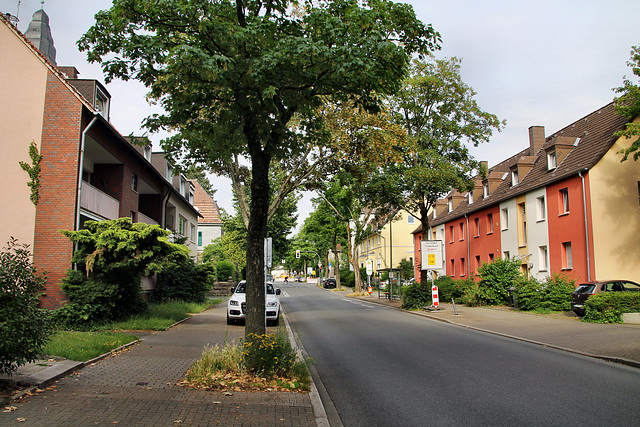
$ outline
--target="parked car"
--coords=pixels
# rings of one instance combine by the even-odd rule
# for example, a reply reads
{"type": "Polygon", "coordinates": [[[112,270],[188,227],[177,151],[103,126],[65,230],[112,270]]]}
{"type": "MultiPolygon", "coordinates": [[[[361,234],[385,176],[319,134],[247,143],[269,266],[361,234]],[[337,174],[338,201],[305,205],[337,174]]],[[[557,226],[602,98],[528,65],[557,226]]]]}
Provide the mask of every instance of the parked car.
{"type": "Polygon", "coordinates": [[[336,288],[337,284],[336,280],[331,278],[323,280],[323,287],[326,289],[332,289],[336,288]]]}
{"type": "Polygon", "coordinates": [[[634,282],[626,280],[610,280],[606,281],[581,283],[572,293],[572,310],[579,316],[583,316],[585,312],[584,304],[587,299],[592,295],[603,292],[618,291],[640,291],[640,285],[634,282]]]}
{"type": "MultiPolygon", "coordinates": [[[[246,281],[242,280],[232,290],[232,296],[228,299],[227,320],[228,325],[245,320],[246,306],[246,281]]],[[[279,296],[281,292],[280,288],[275,288],[271,282],[265,282],[265,313],[267,325],[277,326],[279,323],[280,305],[279,296]]]]}

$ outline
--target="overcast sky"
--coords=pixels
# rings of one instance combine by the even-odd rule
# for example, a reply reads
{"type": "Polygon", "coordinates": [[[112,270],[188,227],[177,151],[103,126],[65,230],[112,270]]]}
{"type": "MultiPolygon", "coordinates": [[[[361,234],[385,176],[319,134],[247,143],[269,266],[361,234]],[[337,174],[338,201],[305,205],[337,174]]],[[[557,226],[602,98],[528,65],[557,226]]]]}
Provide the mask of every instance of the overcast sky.
{"type": "MultiPolygon", "coordinates": [[[[506,129],[492,138],[491,142],[471,151],[478,160],[487,160],[490,166],[528,147],[528,126],[543,125],[549,135],[610,102],[614,95],[612,88],[621,86],[624,75],[635,78],[626,64],[630,56],[631,46],[640,44],[640,0],[450,0],[410,0],[420,20],[431,25],[442,35],[442,49],[436,56],[462,58],[462,78],[477,91],[476,99],[482,109],[508,121],[506,129]]],[[[59,65],[73,65],[79,70],[82,78],[93,78],[103,81],[100,66],[87,64],[84,54],[78,52],[75,43],[92,24],[95,12],[110,7],[111,0],[46,0],[43,8],[49,16],[59,65]]],[[[134,82],[116,81],[106,86],[112,97],[111,122],[123,135],[142,134],[139,123],[154,110],[145,101],[146,90],[134,82]]],[[[25,32],[32,16],[41,6],[41,0],[24,0],[20,3],[18,28],[25,32]]],[[[231,188],[228,182],[215,180],[219,187],[215,199],[228,212],[232,212],[231,188]]],[[[0,11],[17,15],[18,0],[0,0],[0,11]]],[[[307,215],[310,207],[305,202],[300,213],[300,221],[307,215]]],[[[150,135],[156,148],[161,135],[150,135]]]]}

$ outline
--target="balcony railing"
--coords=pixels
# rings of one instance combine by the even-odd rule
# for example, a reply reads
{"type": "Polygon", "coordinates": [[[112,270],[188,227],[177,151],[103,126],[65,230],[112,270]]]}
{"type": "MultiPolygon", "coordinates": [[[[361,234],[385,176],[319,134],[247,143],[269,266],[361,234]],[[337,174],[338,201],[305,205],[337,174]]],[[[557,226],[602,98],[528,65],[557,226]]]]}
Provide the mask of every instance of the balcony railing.
{"type": "Polygon", "coordinates": [[[139,222],[151,225],[158,225],[159,223],[151,218],[139,212],[138,212],[137,216],[138,222],[139,222]]]}
{"type": "Polygon", "coordinates": [[[119,208],[120,202],[116,199],[83,181],[81,189],[81,198],[80,202],[81,208],[85,209],[101,216],[107,219],[117,219],[119,216],[119,208]]]}

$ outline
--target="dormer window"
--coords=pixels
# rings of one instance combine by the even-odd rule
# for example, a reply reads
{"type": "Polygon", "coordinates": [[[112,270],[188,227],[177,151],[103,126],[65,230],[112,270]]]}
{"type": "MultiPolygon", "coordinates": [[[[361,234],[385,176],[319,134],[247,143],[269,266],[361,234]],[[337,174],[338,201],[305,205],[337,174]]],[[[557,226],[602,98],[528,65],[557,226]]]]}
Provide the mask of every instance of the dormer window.
{"type": "Polygon", "coordinates": [[[548,170],[554,170],[557,166],[557,160],[556,153],[555,151],[551,151],[547,153],[547,162],[548,170]]]}
{"type": "Polygon", "coordinates": [[[468,202],[469,204],[473,204],[474,200],[473,192],[469,192],[468,195],[468,202]]]}
{"type": "Polygon", "coordinates": [[[483,198],[487,198],[489,195],[489,184],[488,182],[484,182],[483,185],[483,198]]]}
{"type": "Polygon", "coordinates": [[[101,91],[99,87],[97,87],[95,99],[95,108],[105,119],[109,120],[109,97],[101,91]]]}
{"type": "Polygon", "coordinates": [[[448,203],[447,201],[448,207],[448,212],[452,212],[453,210],[453,198],[448,198],[448,203]]]}
{"type": "Polygon", "coordinates": [[[173,170],[172,166],[168,163],[167,162],[166,167],[165,176],[168,181],[171,181],[173,176],[173,170]]]}
{"type": "Polygon", "coordinates": [[[511,185],[514,186],[518,184],[519,182],[519,172],[517,168],[511,170],[511,185]]]}
{"type": "Polygon", "coordinates": [[[145,159],[151,162],[152,147],[150,145],[146,145],[145,147],[144,145],[144,155],[145,159]]]}

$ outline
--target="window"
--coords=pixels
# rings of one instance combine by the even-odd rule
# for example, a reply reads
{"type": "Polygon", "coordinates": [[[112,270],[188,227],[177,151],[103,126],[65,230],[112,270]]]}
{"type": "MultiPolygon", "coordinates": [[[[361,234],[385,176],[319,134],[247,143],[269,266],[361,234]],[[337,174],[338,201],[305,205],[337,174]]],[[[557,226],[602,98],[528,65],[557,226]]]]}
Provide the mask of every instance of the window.
{"type": "Polygon", "coordinates": [[[132,191],[137,192],[138,190],[138,177],[135,173],[133,174],[132,175],[132,180],[131,187],[132,191]]]}
{"type": "Polygon", "coordinates": [[[149,161],[151,161],[152,147],[150,146],[145,146],[144,149],[144,157],[149,161]]]}
{"type": "Polygon", "coordinates": [[[186,181],[182,176],[180,179],[180,194],[186,198],[186,181]]]}
{"type": "Polygon", "coordinates": [[[452,225],[449,227],[450,235],[450,243],[453,243],[454,239],[454,228],[452,225]]]}
{"type": "Polygon", "coordinates": [[[480,218],[476,217],[473,219],[474,227],[474,235],[475,237],[479,237],[479,219],[480,218]]]}
{"type": "Polygon", "coordinates": [[[172,166],[168,163],[166,165],[165,176],[168,181],[171,181],[173,176],[173,170],[172,166]]]}
{"type": "Polygon", "coordinates": [[[563,242],[562,245],[562,269],[564,270],[568,270],[573,268],[572,259],[572,251],[571,242],[563,242]]]}
{"type": "Polygon", "coordinates": [[[198,231],[198,240],[197,244],[198,246],[202,246],[202,232],[200,231],[198,231]]]}
{"type": "Polygon", "coordinates": [[[460,269],[460,276],[465,276],[465,258],[461,258],[460,269]]]}
{"type": "Polygon", "coordinates": [[[546,218],[546,209],[545,198],[546,197],[542,196],[536,199],[537,214],[537,221],[544,221],[546,218]]]}
{"type": "Polygon", "coordinates": [[[508,251],[504,251],[503,254],[503,259],[505,260],[509,260],[510,258],[510,252],[508,251]]]}
{"type": "Polygon", "coordinates": [[[519,182],[519,174],[518,169],[513,169],[511,172],[511,185],[514,186],[518,184],[519,182]]]}
{"type": "Polygon", "coordinates": [[[474,202],[474,197],[473,192],[469,192],[468,195],[468,202],[469,204],[473,204],[474,202]]]}
{"type": "Polygon", "coordinates": [[[557,162],[555,150],[547,153],[547,162],[548,170],[552,170],[556,168],[557,166],[557,162]]]}
{"type": "Polygon", "coordinates": [[[493,253],[489,253],[489,259],[490,263],[494,262],[494,255],[493,253]]]}
{"type": "Polygon", "coordinates": [[[95,106],[96,110],[106,119],[109,120],[109,99],[99,88],[95,88],[97,89],[96,93],[95,106]]]}
{"type": "Polygon", "coordinates": [[[487,224],[487,234],[493,234],[493,215],[494,214],[490,213],[488,214],[487,215],[487,219],[488,223],[487,224]]]}
{"type": "Polygon", "coordinates": [[[487,182],[485,183],[483,183],[483,198],[487,198],[489,195],[489,183],[487,182]]]}
{"type": "Polygon", "coordinates": [[[501,220],[502,230],[507,230],[509,226],[509,219],[508,212],[508,208],[503,208],[501,211],[501,220]]]}
{"type": "Polygon", "coordinates": [[[568,188],[565,188],[560,190],[560,197],[561,211],[560,215],[569,213],[569,195],[568,188]]]}
{"type": "Polygon", "coordinates": [[[481,256],[477,255],[475,257],[475,274],[477,275],[479,269],[481,265],[480,257],[481,256]]]}
{"type": "Polygon", "coordinates": [[[411,215],[409,215],[408,218],[408,224],[414,224],[415,222],[415,217],[411,215]]]}
{"type": "Polygon", "coordinates": [[[187,222],[185,218],[180,215],[179,216],[179,224],[178,231],[182,236],[186,236],[187,231],[186,230],[187,222]]]}
{"type": "Polygon", "coordinates": [[[548,267],[548,260],[547,262],[548,257],[548,253],[547,246],[541,246],[537,249],[539,249],[539,271],[547,271],[548,267]]]}
{"type": "Polygon", "coordinates": [[[452,212],[453,210],[453,199],[451,198],[449,198],[447,203],[448,205],[448,212],[452,212]]]}
{"type": "Polygon", "coordinates": [[[191,241],[195,241],[196,239],[196,228],[194,224],[191,224],[190,227],[190,237],[191,241]]]}
{"type": "Polygon", "coordinates": [[[455,261],[456,260],[452,259],[450,261],[451,268],[450,273],[451,276],[455,276],[455,261]]]}
{"type": "Polygon", "coordinates": [[[130,211],[130,218],[132,223],[136,222],[136,215],[134,211],[130,211]]]}
{"type": "Polygon", "coordinates": [[[459,240],[462,241],[464,240],[465,233],[464,226],[464,222],[460,222],[459,225],[459,240]]]}
{"type": "Polygon", "coordinates": [[[520,203],[522,204],[518,204],[518,209],[517,214],[520,225],[518,232],[518,237],[519,247],[527,246],[527,228],[526,211],[526,207],[525,203],[520,203]]]}

